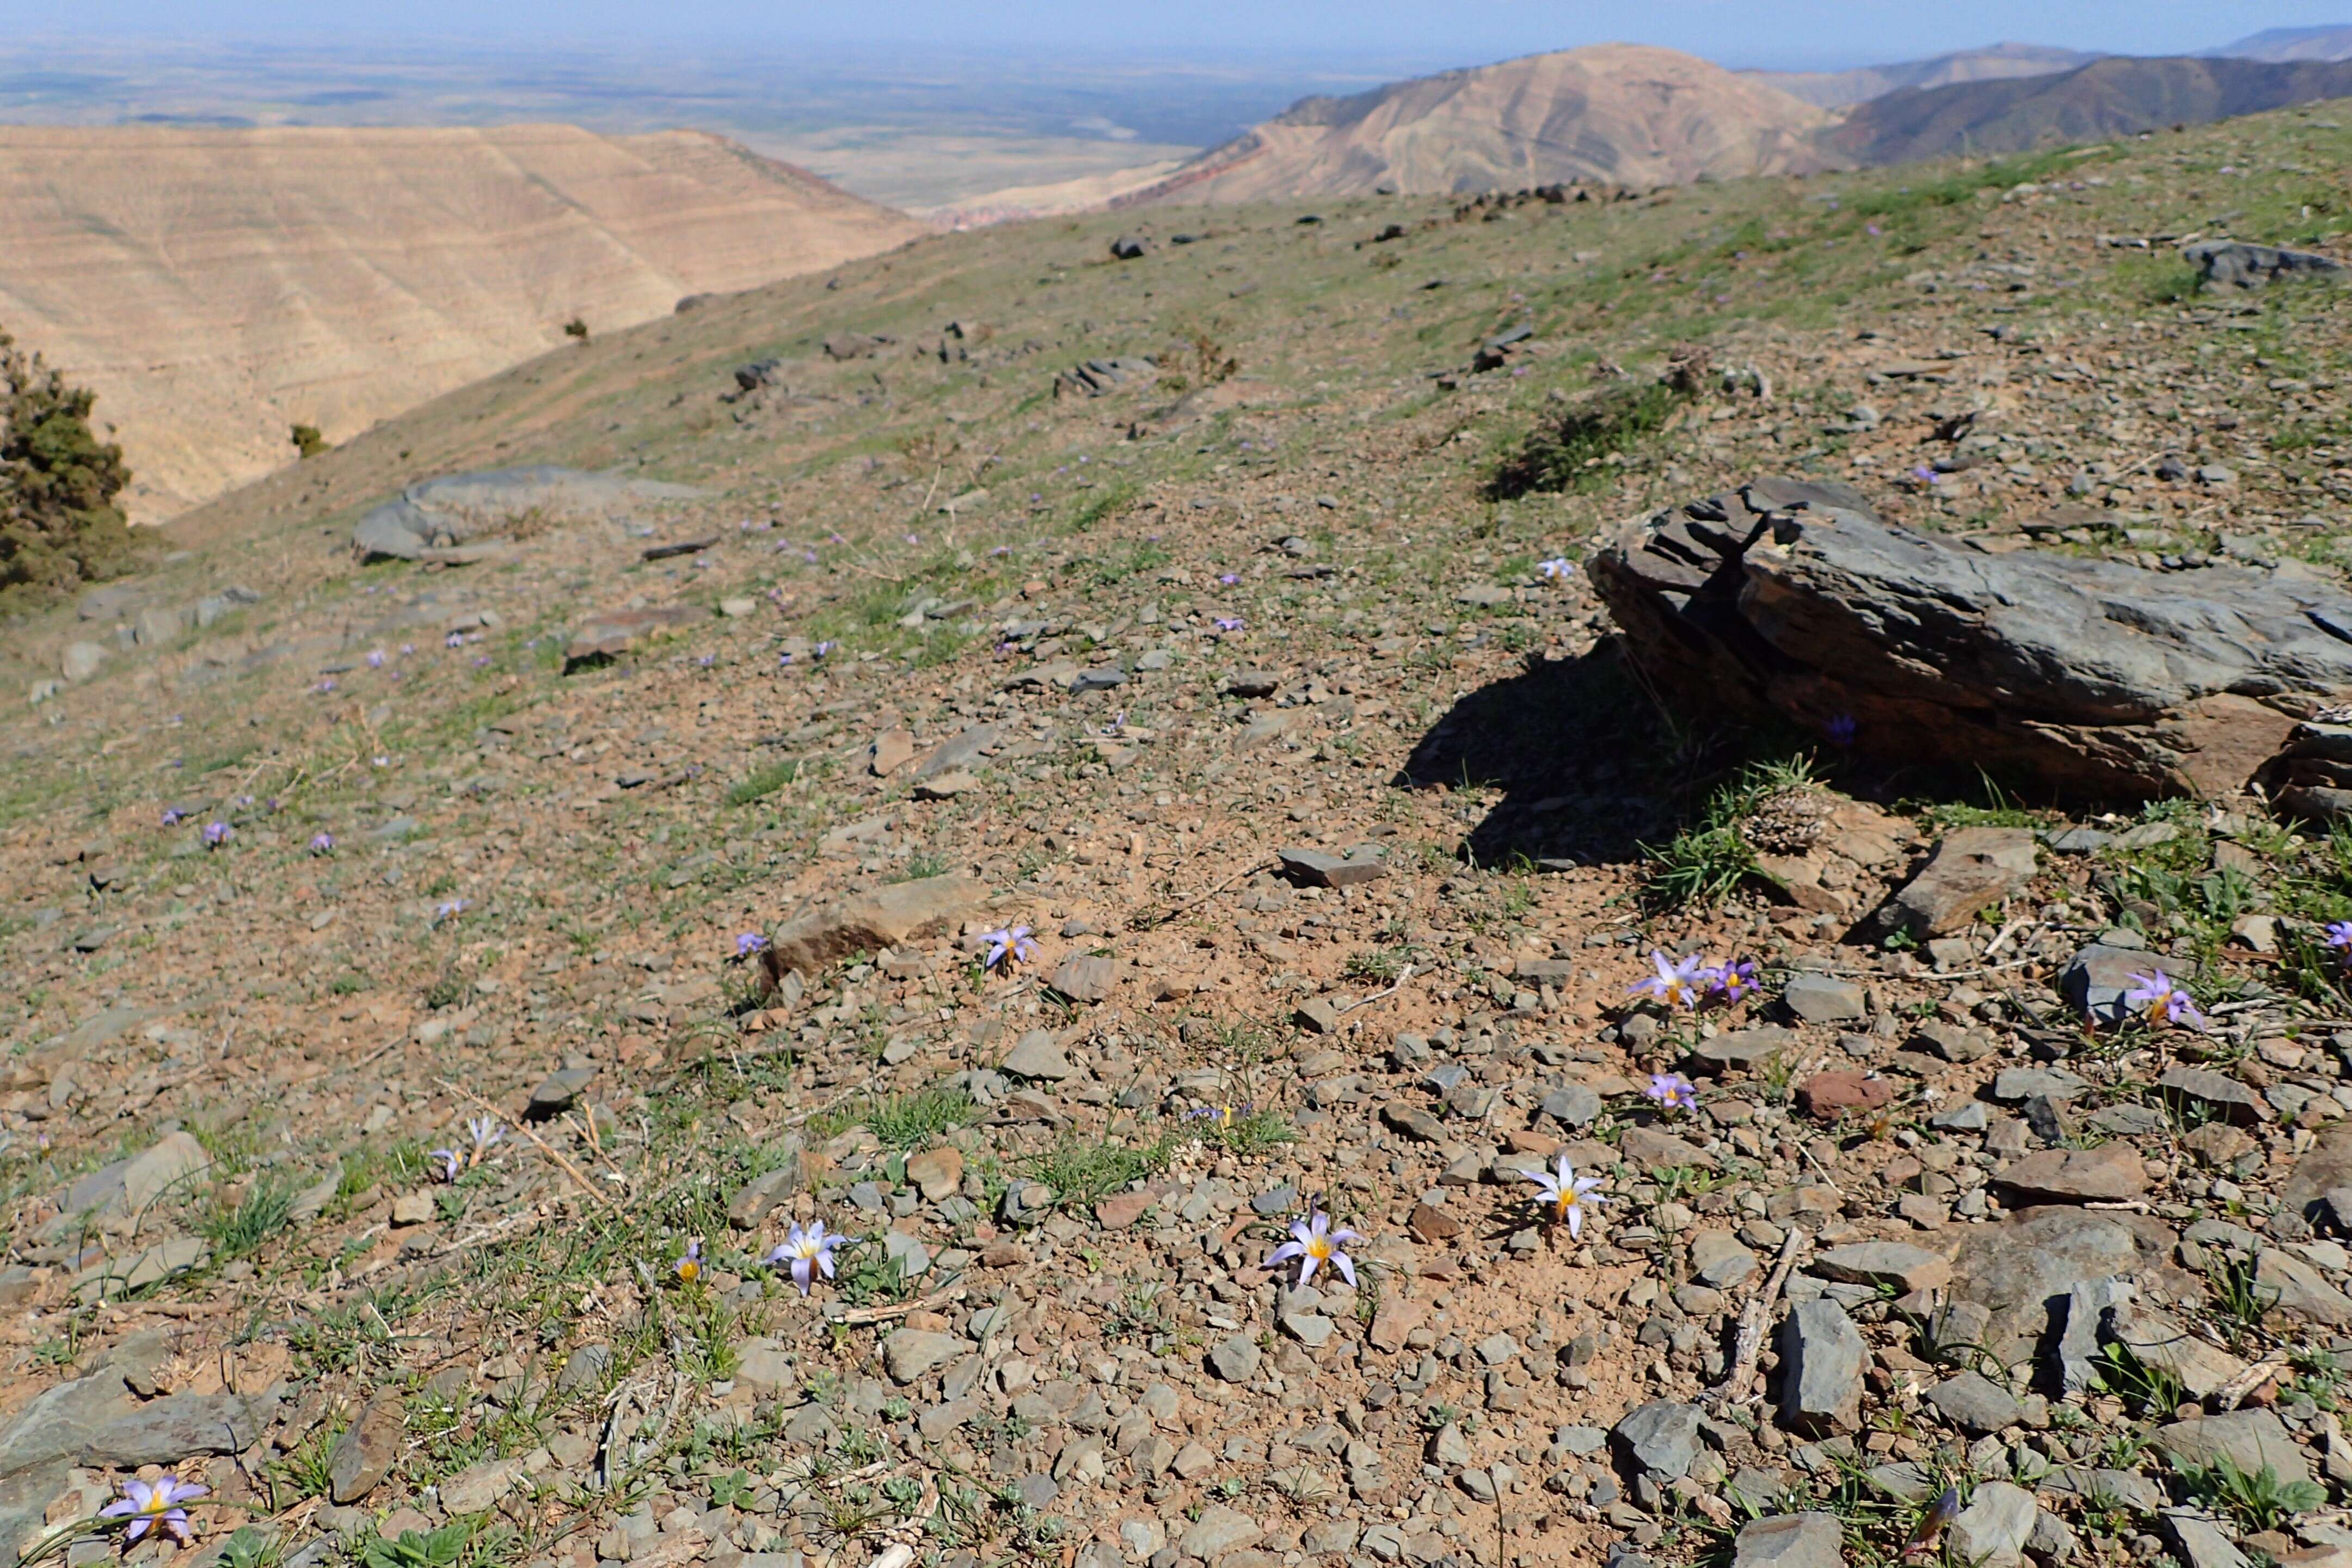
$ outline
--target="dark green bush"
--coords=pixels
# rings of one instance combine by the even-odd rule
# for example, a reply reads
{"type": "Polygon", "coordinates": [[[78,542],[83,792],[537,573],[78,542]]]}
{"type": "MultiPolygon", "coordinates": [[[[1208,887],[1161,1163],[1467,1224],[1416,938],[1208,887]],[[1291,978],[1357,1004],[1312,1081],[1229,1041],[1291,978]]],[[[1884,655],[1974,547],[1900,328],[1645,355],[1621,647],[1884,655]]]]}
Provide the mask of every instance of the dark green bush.
{"type": "Polygon", "coordinates": [[[121,570],[132,545],[127,519],[114,500],[131,479],[119,445],[99,442],[89,423],[95,394],[69,384],[37,355],[26,355],[5,331],[0,331],[0,597],[46,596],[121,570]]]}

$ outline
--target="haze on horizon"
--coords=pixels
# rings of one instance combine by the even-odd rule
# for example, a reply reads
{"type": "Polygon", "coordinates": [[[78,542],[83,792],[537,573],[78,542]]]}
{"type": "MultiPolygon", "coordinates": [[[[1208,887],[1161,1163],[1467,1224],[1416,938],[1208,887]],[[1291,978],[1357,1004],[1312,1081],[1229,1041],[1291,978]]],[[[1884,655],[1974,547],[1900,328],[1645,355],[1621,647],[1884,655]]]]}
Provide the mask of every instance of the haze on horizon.
{"type": "MultiPolygon", "coordinates": [[[[2282,0],[2219,9],[2179,0],[1985,0],[1968,7],[1924,8],[1857,0],[1599,0],[1573,5],[1510,0],[1467,5],[1420,0],[1291,0],[1271,6],[1244,0],[1171,0],[1151,7],[1106,6],[1082,0],[1032,0],[980,8],[952,0],[905,0],[887,7],[843,7],[805,0],[690,0],[655,9],[633,0],[511,0],[491,8],[468,0],[360,0],[327,8],[304,0],[95,0],[76,8],[73,38],[200,39],[363,47],[409,43],[529,43],[556,50],[624,46],[689,52],[718,44],[796,50],[1036,51],[1147,62],[1155,54],[1186,61],[1276,61],[1418,72],[1606,41],[1649,42],[1738,68],[1815,69],[1873,64],[2012,40],[2121,54],[2193,53],[2262,29],[2352,23],[2343,0],[2282,0]]],[[[10,0],[0,10],[16,47],[56,29],[54,10],[10,0]]]]}

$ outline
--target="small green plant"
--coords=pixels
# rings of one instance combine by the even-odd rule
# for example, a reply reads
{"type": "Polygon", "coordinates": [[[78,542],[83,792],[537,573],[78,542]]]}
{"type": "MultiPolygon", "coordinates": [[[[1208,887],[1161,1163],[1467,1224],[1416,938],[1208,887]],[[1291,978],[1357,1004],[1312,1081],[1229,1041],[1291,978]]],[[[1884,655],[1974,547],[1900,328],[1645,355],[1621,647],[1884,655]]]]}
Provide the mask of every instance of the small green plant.
{"type": "Polygon", "coordinates": [[[331,449],[316,425],[297,423],[290,426],[289,438],[298,454],[298,459],[308,460],[331,449]]]}
{"type": "Polygon", "coordinates": [[[2103,1348],[2103,1360],[2096,1372],[2101,1381],[2111,1391],[2143,1413],[2167,1415],[2180,1406],[2186,1392],[2179,1378],[2166,1369],[2147,1365],[2122,1344],[2111,1343],[2103,1348]]]}
{"type": "Polygon", "coordinates": [[[1664,429],[1690,399],[1665,380],[1639,384],[1622,383],[1592,396],[1552,423],[1531,432],[1488,481],[1485,494],[1491,500],[1514,499],[1534,492],[1588,491],[1614,477],[1607,459],[1613,454],[1623,455],[1664,429]]]}
{"type": "Polygon", "coordinates": [[[1025,1175],[1052,1187],[1060,1205],[1087,1208],[1129,1183],[1164,1169],[1172,1152],[1172,1141],[1165,1137],[1140,1148],[1096,1141],[1073,1134],[1065,1136],[1051,1148],[1026,1162],[1025,1175]]]}
{"type": "Polygon", "coordinates": [[[227,1262],[251,1256],[284,1229],[290,1219],[295,1192],[293,1182],[276,1173],[268,1173],[251,1181],[241,1199],[232,1206],[216,1197],[208,1211],[196,1218],[194,1228],[212,1246],[215,1261],[227,1262]]]}
{"type": "Polygon", "coordinates": [[[576,316],[564,323],[562,329],[566,337],[584,344],[590,340],[590,329],[583,318],[576,316]]]}
{"type": "Polygon", "coordinates": [[[711,1479],[710,1496],[713,1508],[745,1507],[758,1489],[757,1484],[746,1470],[740,1468],[711,1479]]]}
{"type": "Polygon", "coordinates": [[[2258,1281],[2258,1260],[2253,1257],[2210,1255],[2206,1269],[2210,1315],[2225,1339],[2235,1347],[2267,1337],[2262,1322],[2265,1315],[2279,1303],[2281,1291],[2258,1281]]]}
{"type": "Polygon", "coordinates": [[[795,782],[800,777],[802,767],[800,759],[785,759],[759,768],[730,789],[725,797],[727,804],[739,807],[757,802],[795,782]]]}
{"type": "Polygon", "coordinates": [[[360,1552],[361,1568],[454,1568],[462,1559],[474,1532],[470,1523],[455,1521],[428,1531],[407,1531],[390,1540],[377,1534],[367,1541],[360,1552]]]}
{"type": "Polygon", "coordinates": [[[911,855],[889,874],[887,880],[893,883],[931,878],[945,874],[950,868],[950,862],[945,854],[927,852],[911,855]]]}
{"type": "Polygon", "coordinates": [[[2226,1456],[2220,1456],[2210,1468],[2179,1463],[2179,1473],[2190,1497],[2240,1521],[2249,1531],[2277,1530],[2297,1515],[2318,1509],[2326,1500],[2325,1490],[2308,1479],[2284,1480],[2273,1467],[2266,1463],[2257,1471],[2246,1471],[2226,1456]]]}

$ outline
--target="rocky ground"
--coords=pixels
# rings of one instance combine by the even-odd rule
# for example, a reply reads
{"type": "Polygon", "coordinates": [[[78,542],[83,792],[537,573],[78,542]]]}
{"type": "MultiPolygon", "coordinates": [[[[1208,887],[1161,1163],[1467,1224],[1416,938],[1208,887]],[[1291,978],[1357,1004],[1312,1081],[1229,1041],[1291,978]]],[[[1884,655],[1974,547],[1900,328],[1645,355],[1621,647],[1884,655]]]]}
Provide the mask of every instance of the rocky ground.
{"type": "Polygon", "coordinates": [[[7,632],[30,705],[6,721],[1,925],[15,989],[0,1103],[9,1256],[0,1273],[0,1542],[89,1564],[127,1543],[77,1529],[133,1477],[200,1482],[190,1548],[144,1538],[131,1559],[433,1568],[914,1563],[1891,1563],[1909,1543],[1969,1563],[2345,1561],[2352,1458],[2336,1410],[2352,1354],[2352,1000],[2326,925],[2352,915],[2352,843],[2237,800],[2055,805],[1643,700],[1574,563],[1602,523],[1768,472],[1845,478],[1905,521],[2003,548],[2115,553],[2174,571],[2336,571],[2346,310],[2328,283],[2204,294],[2171,246],[2194,233],[2334,246],[2349,141],[2323,110],[2011,166],[1696,189],[1644,199],[1225,212],[1139,234],[1101,219],[943,237],[837,277],[718,300],[456,394],[187,521],[148,573],[7,632]],[[430,473],[529,459],[628,468],[704,492],[592,519],[531,514],[491,549],[357,567],[346,545],[359,508],[430,473]],[[1633,996],[1659,954],[1759,965],[1759,993],[1689,1009],[1633,996]],[[1354,1281],[1268,1260],[1311,1213],[1348,1226],[1354,1281]],[[851,1239],[806,1297],[767,1256],[814,1220],[851,1239]],[[1600,1185],[1571,1228],[1528,1178],[1562,1157],[1600,1185]],[[2160,966],[2207,1022],[2167,1022],[2126,993],[2160,966]],[[1034,948],[992,968],[988,934],[1026,927],[1034,948]],[[1685,1074],[1695,1106],[1652,1099],[1653,1074],[1685,1074]]]}

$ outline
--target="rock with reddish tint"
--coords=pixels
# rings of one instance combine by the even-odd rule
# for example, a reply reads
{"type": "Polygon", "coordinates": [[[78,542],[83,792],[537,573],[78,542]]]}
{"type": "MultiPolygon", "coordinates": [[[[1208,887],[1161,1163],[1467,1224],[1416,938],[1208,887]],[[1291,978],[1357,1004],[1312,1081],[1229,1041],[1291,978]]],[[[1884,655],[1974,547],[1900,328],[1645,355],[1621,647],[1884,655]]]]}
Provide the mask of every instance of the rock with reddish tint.
{"type": "Polygon", "coordinates": [[[339,1437],[329,1453],[331,1494],[335,1503],[348,1505],[360,1501],[383,1482],[399,1458],[404,1440],[404,1419],[402,1400],[389,1393],[377,1395],[362,1407],[357,1419],[339,1437]]]}
{"type": "Polygon", "coordinates": [[[2090,1149],[2047,1149],[2019,1159],[2001,1171],[1995,1179],[2001,1186],[2025,1197],[2072,1202],[2121,1200],[2139,1197],[2149,1188],[2149,1176],[2138,1154],[2126,1144],[2116,1140],[2090,1149]]]}
{"type": "Polygon", "coordinates": [[[1895,1090],[1892,1082],[1858,1071],[1835,1071],[1815,1074],[1799,1089],[1799,1098],[1805,1111],[1817,1118],[1832,1119],[1843,1115],[1874,1111],[1891,1103],[1895,1090]]]}
{"type": "Polygon", "coordinates": [[[1421,1305],[1412,1298],[1394,1292],[1384,1292],[1367,1333],[1367,1341],[1376,1349],[1391,1355],[1402,1353],[1406,1345],[1407,1337],[1420,1323],[1423,1314],[1421,1305]]]}
{"type": "Polygon", "coordinates": [[[1098,1201],[1095,1209],[1097,1223],[1106,1230],[1123,1230],[1134,1226],[1158,1199],[1158,1195],[1148,1190],[1116,1194],[1098,1201]]]}
{"type": "Polygon", "coordinates": [[[896,883],[805,909],[775,930],[771,946],[761,956],[773,983],[780,984],[785,969],[815,975],[830,963],[857,952],[872,953],[916,940],[947,934],[956,924],[977,911],[988,895],[988,885],[966,875],[950,874],[896,883]]]}
{"type": "Polygon", "coordinates": [[[1985,909],[2022,891],[2035,872],[2035,841],[2031,829],[1980,826],[1958,829],[1946,836],[1916,877],[1878,909],[1874,921],[1881,934],[1906,932],[1921,938],[1942,937],[1968,926],[1985,909]]]}
{"type": "Polygon", "coordinates": [[[1078,955],[1065,959],[1056,968],[1051,982],[1055,990],[1075,1000],[1099,1003],[1109,996],[1117,979],[1118,965],[1116,959],[1097,955],[1078,955]]]}
{"type": "MultiPolygon", "coordinates": [[[[1620,1136],[1619,1151],[1626,1161],[1640,1168],[1680,1166],[1713,1170],[1719,1163],[1714,1155],[1680,1137],[1650,1127],[1635,1126],[1627,1128],[1620,1136]]],[[[1582,1169],[1586,1162],[1577,1161],[1578,1169],[1582,1169]]]]}

